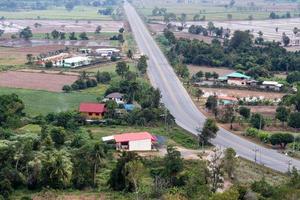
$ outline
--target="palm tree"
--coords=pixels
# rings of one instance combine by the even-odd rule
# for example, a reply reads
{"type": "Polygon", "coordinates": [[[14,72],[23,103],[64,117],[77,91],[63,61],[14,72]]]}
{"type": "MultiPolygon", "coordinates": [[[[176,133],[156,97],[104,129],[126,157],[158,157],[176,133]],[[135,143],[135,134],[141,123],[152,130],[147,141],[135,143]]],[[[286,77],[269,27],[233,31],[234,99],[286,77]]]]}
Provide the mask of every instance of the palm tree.
{"type": "Polygon", "coordinates": [[[105,153],[103,148],[101,144],[100,143],[96,143],[93,148],[91,152],[90,159],[92,160],[93,164],[93,182],[94,188],[96,185],[96,175],[98,171],[99,167],[103,162],[105,157],[105,153]]]}
{"type": "Polygon", "coordinates": [[[139,88],[139,84],[136,82],[131,82],[129,86],[128,96],[128,100],[129,102],[133,102],[135,98],[135,93],[139,88]]]}

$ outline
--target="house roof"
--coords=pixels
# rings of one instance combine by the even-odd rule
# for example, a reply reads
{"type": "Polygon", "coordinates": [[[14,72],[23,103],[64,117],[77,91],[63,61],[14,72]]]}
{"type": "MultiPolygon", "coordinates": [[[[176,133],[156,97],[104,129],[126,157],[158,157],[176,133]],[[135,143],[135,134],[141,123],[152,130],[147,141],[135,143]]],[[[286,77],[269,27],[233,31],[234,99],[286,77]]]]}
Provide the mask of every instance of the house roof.
{"type": "Polygon", "coordinates": [[[219,96],[217,97],[219,100],[223,100],[234,101],[238,101],[238,99],[234,97],[226,96],[219,96]]]}
{"type": "Polygon", "coordinates": [[[234,72],[232,73],[231,73],[227,75],[220,77],[219,76],[219,80],[227,80],[229,77],[234,78],[238,78],[251,79],[251,77],[238,72],[234,72]]]}
{"type": "Polygon", "coordinates": [[[81,103],[79,108],[79,112],[83,112],[85,113],[89,112],[90,113],[104,113],[106,111],[105,106],[105,104],[93,103],[81,103]]]}
{"type": "Polygon", "coordinates": [[[114,138],[117,143],[121,142],[125,142],[141,140],[152,139],[150,140],[155,141],[157,140],[156,137],[151,135],[150,133],[146,132],[139,132],[137,133],[127,133],[116,135],[114,135],[114,138]]]}
{"type": "Polygon", "coordinates": [[[124,95],[120,93],[116,92],[114,93],[112,93],[106,96],[106,98],[122,98],[124,95]]]}

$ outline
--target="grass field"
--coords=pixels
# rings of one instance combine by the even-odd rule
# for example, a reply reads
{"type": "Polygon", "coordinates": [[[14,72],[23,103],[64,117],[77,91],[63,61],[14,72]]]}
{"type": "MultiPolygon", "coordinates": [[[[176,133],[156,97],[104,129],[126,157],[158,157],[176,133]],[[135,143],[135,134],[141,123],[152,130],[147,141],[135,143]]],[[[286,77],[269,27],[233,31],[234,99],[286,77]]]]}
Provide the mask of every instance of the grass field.
{"type": "MultiPolygon", "coordinates": [[[[97,97],[94,92],[88,93],[88,90],[84,92],[62,93],[58,93],[42,91],[31,90],[19,89],[4,88],[0,88],[0,95],[14,93],[18,95],[23,101],[25,105],[25,111],[27,114],[35,116],[40,114],[45,115],[51,112],[56,112],[77,109],[80,103],[84,101],[92,102],[96,102],[97,97]]],[[[100,91],[98,96],[101,96],[100,91]]]]}
{"type": "Polygon", "coordinates": [[[105,16],[97,14],[97,11],[102,8],[97,7],[79,6],[78,6],[72,11],[68,11],[63,7],[52,7],[47,10],[40,11],[36,10],[24,11],[9,12],[5,11],[0,11],[0,16],[4,16],[7,19],[38,19],[38,18],[42,19],[46,19],[75,20],[112,20],[111,16],[105,16]]]}

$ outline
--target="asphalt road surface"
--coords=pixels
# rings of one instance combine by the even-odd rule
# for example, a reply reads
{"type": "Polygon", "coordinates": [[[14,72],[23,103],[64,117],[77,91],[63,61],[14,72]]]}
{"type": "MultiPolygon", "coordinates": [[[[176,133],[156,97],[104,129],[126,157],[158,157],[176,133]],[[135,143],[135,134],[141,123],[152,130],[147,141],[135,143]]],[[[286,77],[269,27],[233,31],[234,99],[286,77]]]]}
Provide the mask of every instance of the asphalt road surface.
{"type": "MultiPolygon", "coordinates": [[[[175,118],[178,125],[190,132],[194,134],[198,134],[196,130],[198,127],[202,127],[206,118],[197,108],[191,99],[187,92],[178,78],[162,52],[154,40],[134,8],[129,3],[125,2],[124,4],[124,8],[134,36],[141,53],[145,54],[149,57],[148,66],[148,73],[151,83],[154,87],[159,88],[162,94],[162,100],[171,113],[175,118]]],[[[255,161],[260,164],[285,173],[292,165],[300,169],[300,161],[284,155],[276,151],[259,146],[245,139],[235,135],[224,129],[220,129],[216,138],[212,140],[212,143],[219,148],[225,148],[230,147],[234,148],[238,155],[249,160],[255,161]]]]}

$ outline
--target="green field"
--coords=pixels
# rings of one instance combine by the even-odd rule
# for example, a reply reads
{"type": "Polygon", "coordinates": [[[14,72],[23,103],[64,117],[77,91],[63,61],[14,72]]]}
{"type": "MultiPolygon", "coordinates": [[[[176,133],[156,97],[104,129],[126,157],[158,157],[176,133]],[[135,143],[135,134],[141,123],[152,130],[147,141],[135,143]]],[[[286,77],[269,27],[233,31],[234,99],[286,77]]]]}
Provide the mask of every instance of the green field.
{"type": "MultiPolygon", "coordinates": [[[[0,88],[0,95],[7,94],[15,93],[22,99],[25,105],[25,112],[30,115],[38,115],[40,114],[45,115],[51,112],[57,112],[75,109],[77,109],[80,103],[84,101],[92,102],[96,102],[97,96],[93,93],[88,93],[88,90],[84,92],[62,93],[58,93],[32,90],[20,89],[4,88],[0,88]]],[[[99,93],[99,96],[104,95],[99,93]]]]}
{"type": "Polygon", "coordinates": [[[0,11],[0,16],[4,16],[7,19],[36,19],[39,17],[40,19],[44,19],[75,20],[112,20],[111,16],[106,16],[97,14],[97,11],[102,8],[96,7],[80,6],[76,6],[73,11],[68,11],[63,7],[51,7],[47,10],[41,10],[43,11],[38,10],[22,11],[10,12],[4,11],[0,11]]]}

